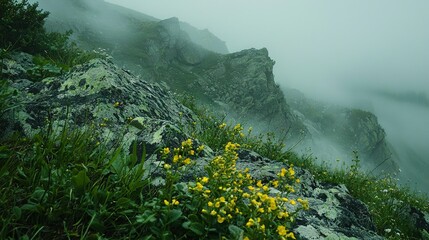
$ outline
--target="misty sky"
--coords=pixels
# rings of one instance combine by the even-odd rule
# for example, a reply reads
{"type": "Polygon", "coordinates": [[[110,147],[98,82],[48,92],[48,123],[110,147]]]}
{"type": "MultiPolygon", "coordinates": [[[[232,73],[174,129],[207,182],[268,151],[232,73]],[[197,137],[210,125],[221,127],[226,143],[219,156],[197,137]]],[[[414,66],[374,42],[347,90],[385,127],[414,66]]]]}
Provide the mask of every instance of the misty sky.
{"type": "Polygon", "coordinates": [[[281,84],[299,89],[314,96],[329,98],[334,100],[343,99],[348,92],[341,91],[345,86],[347,90],[356,85],[387,89],[396,91],[403,90],[421,91],[429,93],[429,0],[341,0],[319,1],[298,0],[294,1],[284,0],[219,0],[215,1],[203,0],[108,0],[108,1],[131,8],[161,19],[177,16],[180,20],[185,21],[201,29],[208,29],[227,43],[230,52],[253,47],[258,48],[267,47],[271,56],[277,63],[275,67],[276,81],[281,84]]]}
{"type": "Polygon", "coordinates": [[[299,89],[309,97],[325,100],[347,106],[366,106],[377,115],[379,121],[386,131],[388,140],[400,157],[401,178],[404,183],[410,181],[411,186],[417,183],[417,188],[429,194],[427,172],[429,165],[429,149],[427,145],[429,141],[429,109],[379,98],[363,90],[386,90],[396,93],[408,91],[429,94],[429,0],[331,0],[327,1],[291,0],[118,0],[106,0],[142,12],[160,19],[166,19],[174,16],[200,29],[208,29],[227,43],[228,48],[232,52],[248,48],[268,48],[270,55],[276,62],[274,69],[276,83],[281,85],[299,89]]]}

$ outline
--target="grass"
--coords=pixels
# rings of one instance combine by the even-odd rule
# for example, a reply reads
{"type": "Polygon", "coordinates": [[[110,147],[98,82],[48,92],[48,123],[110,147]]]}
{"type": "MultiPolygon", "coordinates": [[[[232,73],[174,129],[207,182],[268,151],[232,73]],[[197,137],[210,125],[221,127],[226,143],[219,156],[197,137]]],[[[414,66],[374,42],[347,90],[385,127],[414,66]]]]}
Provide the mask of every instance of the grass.
{"type": "Polygon", "coordinates": [[[192,139],[188,139],[175,149],[165,148],[159,149],[162,162],[158,169],[164,180],[159,184],[153,184],[155,179],[148,175],[144,167],[145,153],[138,153],[136,146],[131,153],[124,152],[119,143],[112,149],[99,142],[95,129],[75,129],[73,125],[54,130],[51,123],[40,133],[30,138],[16,135],[0,142],[0,188],[3,193],[0,197],[0,219],[2,223],[0,234],[0,239],[187,239],[203,238],[218,239],[222,236],[233,239],[260,239],[264,238],[293,239],[294,235],[288,230],[293,224],[293,217],[298,210],[308,208],[308,203],[302,199],[288,199],[288,193],[296,179],[292,168],[282,170],[275,181],[263,183],[252,178],[247,171],[240,171],[235,168],[239,144],[228,141],[206,167],[206,175],[197,177],[189,182],[182,182],[181,178],[189,172],[204,150],[204,145],[196,145],[192,139]],[[270,187],[275,187],[283,192],[275,196],[269,195],[270,187]],[[297,205],[296,211],[290,211],[290,205],[297,205]],[[143,159],[136,159],[141,155],[143,159]]]}
{"type": "Polygon", "coordinates": [[[229,139],[233,139],[241,144],[248,149],[253,150],[264,156],[274,160],[285,161],[304,168],[308,170],[320,181],[337,184],[344,184],[349,190],[352,196],[364,202],[368,207],[377,229],[377,233],[389,239],[422,239],[427,233],[421,232],[417,229],[409,215],[411,208],[415,208],[427,212],[429,211],[429,198],[425,195],[416,192],[409,188],[400,186],[394,176],[389,176],[378,178],[363,171],[360,167],[360,161],[356,152],[351,166],[333,169],[326,165],[315,164],[314,158],[305,156],[301,157],[290,151],[285,150],[284,139],[278,139],[271,133],[260,135],[250,135],[251,130],[244,134],[242,125],[229,125],[225,124],[225,117],[217,117],[212,113],[206,109],[197,106],[191,97],[182,97],[182,103],[187,106],[197,114],[201,122],[196,124],[194,135],[195,137],[204,141],[212,148],[217,149],[229,139]]]}
{"type": "Polygon", "coordinates": [[[299,210],[309,208],[304,199],[289,199],[288,194],[296,180],[293,168],[285,169],[278,173],[278,179],[263,183],[252,178],[246,170],[242,171],[236,169],[237,151],[240,147],[250,149],[274,160],[285,161],[308,169],[321,181],[346,185],[352,195],[367,204],[377,227],[378,233],[390,239],[421,239],[423,235],[414,226],[406,213],[408,205],[428,212],[428,199],[398,186],[393,178],[376,179],[360,171],[358,157],[352,166],[347,168],[332,170],[325,166],[316,165],[311,158],[303,158],[284,150],[283,139],[277,140],[273,134],[255,135],[239,124],[231,125],[225,123],[225,118],[218,118],[208,111],[198,107],[192,99],[183,100],[199,116],[199,122],[182,126],[184,130],[192,132],[194,138],[199,140],[216,151],[217,155],[208,162],[205,175],[196,177],[188,182],[181,182],[182,176],[190,176],[189,172],[202,155],[205,145],[198,145],[191,139],[186,140],[177,148],[171,149],[167,146],[160,150],[160,163],[157,175],[163,177],[161,182],[154,184],[154,178],[144,169],[145,153],[138,153],[136,146],[131,153],[123,151],[119,142],[112,148],[99,143],[96,129],[76,129],[72,126],[65,126],[61,129],[53,129],[50,124],[38,134],[30,138],[18,135],[12,136],[0,142],[0,187],[3,193],[0,197],[1,219],[0,239],[136,239],[172,239],[219,238],[223,236],[234,239],[293,238],[293,234],[289,230],[294,224],[292,216],[297,213],[288,211],[291,205],[297,205],[299,210]],[[268,194],[270,187],[281,189],[283,193],[273,196],[268,194]]]}

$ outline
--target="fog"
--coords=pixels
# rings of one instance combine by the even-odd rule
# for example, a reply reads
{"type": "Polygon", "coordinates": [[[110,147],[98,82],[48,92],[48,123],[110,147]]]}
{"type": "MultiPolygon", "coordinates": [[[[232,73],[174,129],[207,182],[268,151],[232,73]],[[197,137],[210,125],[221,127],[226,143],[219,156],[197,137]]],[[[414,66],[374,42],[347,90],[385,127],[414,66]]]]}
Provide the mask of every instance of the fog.
{"type": "Polygon", "coordinates": [[[429,167],[429,109],[427,105],[410,102],[407,98],[389,97],[417,95],[427,100],[429,93],[429,16],[429,0],[409,0],[362,0],[300,1],[276,0],[263,1],[249,0],[219,1],[195,0],[169,1],[165,0],[107,0],[110,2],[137,10],[160,19],[170,18],[174,16],[201,29],[208,29],[225,42],[231,52],[249,48],[268,48],[271,57],[276,61],[275,72],[275,80],[283,87],[297,88],[311,98],[352,107],[360,107],[374,112],[387,133],[388,139],[400,156],[401,178],[403,182],[409,182],[412,186],[417,185],[418,189],[428,192],[429,181],[425,174],[429,167]]]}

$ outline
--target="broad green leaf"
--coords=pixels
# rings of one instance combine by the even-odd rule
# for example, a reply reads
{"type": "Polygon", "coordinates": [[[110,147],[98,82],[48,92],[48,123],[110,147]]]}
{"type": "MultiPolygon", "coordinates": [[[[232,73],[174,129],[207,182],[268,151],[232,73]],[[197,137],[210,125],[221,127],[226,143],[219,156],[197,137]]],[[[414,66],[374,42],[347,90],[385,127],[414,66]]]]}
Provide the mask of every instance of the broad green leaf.
{"type": "Polygon", "coordinates": [[[243,229],[239,228],[239,227],[232,224],[228,227],[230,234],[231,232],[232,239],[238,240],[243,239],[244,231],[243,229]]]}
{"type": "Polygon", "coordinates": [[[203,224],[198,222],[194,222],[188,221],[186,223],[185,221],[182,225],[183,228],[187,229],[200,236],[204,234],[205,228],[203,224]]]}
{"type": "Polygon", "coordinates": [[[86,170],[81,170],[78,174],[72,177],[72,181],[77,189],[83,190],[86,186],[87,185],[89,184],[90,180],[86,173],[86,170]]]}
{"type": "Polygon", "coordinates": [[[182,211],[180,210],[175,209],[168,211],[165,216],[166,224],[167,225],[172,223],[179,219],[182,215],[182,211]]]}

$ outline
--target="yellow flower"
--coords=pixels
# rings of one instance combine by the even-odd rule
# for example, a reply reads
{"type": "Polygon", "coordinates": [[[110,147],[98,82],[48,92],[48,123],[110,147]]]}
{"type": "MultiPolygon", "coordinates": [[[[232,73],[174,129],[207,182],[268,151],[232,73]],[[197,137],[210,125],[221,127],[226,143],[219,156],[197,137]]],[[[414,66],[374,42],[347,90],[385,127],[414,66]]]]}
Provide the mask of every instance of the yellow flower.
{"type": "Polygon", "coordinates": [[[213,216],[214,216],[218,213],[214,210],[213,210],[209,213],[213,216]]]}
{"type": "Polygon", "coordinates": [[[179,160],[180,159],[182,158],[181,155],[174,155],[173,159],[173,163],[177,163],[179,160]]]}
{"type": "Polygon", "coordinates": [[[170,149],[167,147],[163,149],[162,152],[162,153],[164,156],[169,154],[170,153],[170,149]]]}
{"type": "Polygon", "coordinates": [[[294,200],[290,200],[290,203],[293,205],[297,204],[296,203],[296,201],[294,200]]]}
{"type": "Polygon", "coordinates": [[[204,149],[204,145],[202,145],[198,147],[197,150],[199,152],[203,151],[204,149]]]}
{"type": "Polygon", "coordinates": [[[219,128],[222,129],[226,127],[226,123],[223,123],[219,125],[219,128]]]}
{"type": "Polygon", "coordinates": [[[276,216],[280,219],[283,218],[287,218],[289,216],[288,212],[278,212],[280,213],[276,216]]]}
{"type": "Polygon", "coordinates": [[[278,180],[276,180],[272,182],[272,185],[276,188],[277,188],[279,184],[278,180]]]}
{"type": "Polygon", "coordinates": [[[189,158],[185,158],[187,159],[183,160],[183,164],[188,165],[191,163],[191,159],[189,158]]]}
{"type": "Polygon", "coordinates": [[[263,185],[261,181],[262,180],[259,180],[256,185],[261,188],[263,185]]]}
{"type": "Polygon", "coordinates": [[[173,205],[179,205],[180,203],[178,200],[174,199],[173,199],[171,203],[173,205]]]}
{"type": "Polygon", "coordinates": [[[286,228],[283,226],[281,225],[277,227],[277,231],[280,236],[286,236],[287,232],[286,228]]]}
{"type": "Polygon", "coordinates": [[[238,123],[238,124],[234,126],[233,130],[238,132],[243,130],[243,129],[240,123],[238,123]]]}
{"type": "Polygon", "coordinates": [[[223,223],[225,219],[225,218],[219,215],[217,216],[217,220],[219,223],[223,223]]]}
{"type": "Polygon", "coordinates": [[[209,180],[209,178],[207,177],[203,177],[201,181],[203,183],[207,183],[209,180]]]}
{"type": "Polygon", "coordinates": [[[192,148],[190,151],[189,149],[189,153],[191,156],[195,155],[195,152],[192,148]]]}
{"type": "Polygon", "coordinates": [[[265,231],[265,225],[263,223],[260,227],[261,231],[265,231]]]}
{"type": "Polygon", "coordinates": [[[251,240],[246,236],[242,239],[245,240],[251,240]]]}
{"type": "Polygon", "coordinates": [[[203,185],[201,183],[197,182],[195,188],[196,190],[201,191],[203,190],[203,185]]]}
{"type": "Polygon", "coordinates": [[[216,208],[219,208],[220,206],[220,202],[216,202],[215,205],[216,208]]]}
{"type": "Polygon", "coordinates": [[[250,227],[249,228],[253,226],[254,226],[255,223],[253,219],[251,217],[246,224],[246,227],[250,227]]]}
{"type": "Polygon", "coordinates": [[[287,171],[285,168],[282,168],[280,173],[279,174],[280,177],[284,177],[287,171]]]}
{"type": "Polygon", "coordinates": [[[192,139],[187,139],[187,140],[182,142],[182,146],[183,148],[187,147],[191,148],[193,143],[192,139]]]}
{"type": "Polygon", "coordinates": [[[171,168],[171,165],[167,164],[164,164],[164,169],[168,170],[169,169],[171,168]]]}
{"type": "Polygon", "coordinates": [[[171,205],[170,204],[168,200],[164,200],[164,204],[167,206],[171,205]]]}
{"type": "Polygon", "coordinates": [[[223,196],[219,198],[219,201],[223,203],[226,201],[224,197],[223,196]]]}
{"type": "Polygon", "coordinates": [[[212,205],[214,204],[210,201],[206,204],[210,207],[214,206],[212,205]]]}

